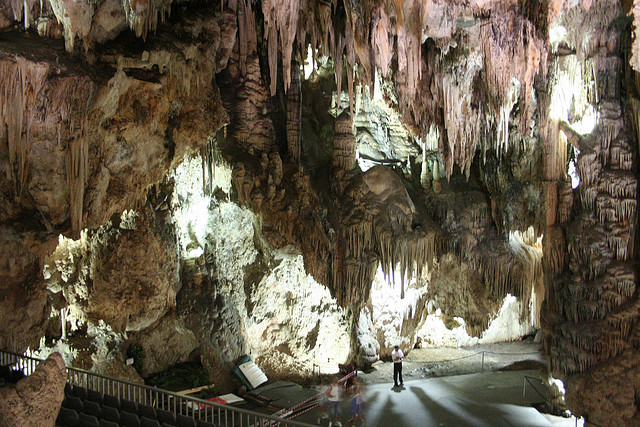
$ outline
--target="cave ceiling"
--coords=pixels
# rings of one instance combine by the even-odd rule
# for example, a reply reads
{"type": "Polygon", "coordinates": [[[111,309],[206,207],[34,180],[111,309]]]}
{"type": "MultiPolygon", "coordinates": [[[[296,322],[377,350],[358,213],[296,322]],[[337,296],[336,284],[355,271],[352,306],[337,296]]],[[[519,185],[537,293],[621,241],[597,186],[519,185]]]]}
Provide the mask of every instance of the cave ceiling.
{"type": "MultiPolygon", "coordinates": [[[[157,354],[144,363],[145,373],[156,371],[196,350],[211,373],[245,353],[272,354],[261,359],[274,375],[282,375],[303,349],[320,348],[334,329],[339,354],[371,362],[388,354],[394,340],[410,347],[426,317],[437,308],[448,317],[464,316],[469,335],[480,336],[508,293],[518,297],[522,322],[542,327],[551,373],[566,380],[570,407],[601,424],[613,412],[620,422],[638,421],[636,396],[640,389],[640,306],[636,291],[637,153],[639,128],[637,21],[640,17],[640,2],[598,0],[400,0],[392,1],[306,0],[173,1],[169,0],[3,0],[0,4],[0,214],[1,283],[6,323],[21,326],[0,333],[0,344],[24,350],[51,336],[51,318],[98,340],[110,349],[134,342],[157,354]],[[374,289],[384,280],[402,300],[408,300],[400,326],[376,325],[374,289]],[[174,360],[160,353],[160,342],[170,340],[177,350],[174,360]],[[592,397],[611,380],[618,389],[597,402],[592,397]],[[313,298],[311,306],[295,305],[292,300],[313,298]]],[[[108,350],[77,352],[75,362],[108,370],[108,350]]]]}

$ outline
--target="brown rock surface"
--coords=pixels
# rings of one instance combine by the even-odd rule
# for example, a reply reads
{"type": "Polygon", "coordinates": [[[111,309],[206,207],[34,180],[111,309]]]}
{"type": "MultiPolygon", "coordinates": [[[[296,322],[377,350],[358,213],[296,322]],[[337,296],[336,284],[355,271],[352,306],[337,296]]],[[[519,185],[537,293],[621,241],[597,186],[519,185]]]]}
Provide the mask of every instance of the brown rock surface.
{"type": "Polygon", "coordinates": [[[0,227],[0,304],[4,307],[0,311],[0,323],[11,326],[0,329],[0,348],[18,352],[22,352],[29,347],[33,348],[37,346],[38,342],[44,331],[44,326],[50,310],[47,298],[46,287],[41,277],[41,269],[39,259],[41,250],[38,244],[29,233],[23,234],[6,227],[0,227]]]}
{"type": "Polygon", "coordinates": [[[139,230],[126,231],[114,241],[110,241],[99,257],[94,260],[94,272],[87,297],[86,310],[88,317],[96,323],[101,318],[117,331],[135,331],[147,328],[158,320],[169,310],[175,306],[176,295],[180,287],[177,260],[174,251],[164,245],[158,236],[143,229],[139,230]]]}
{"type": "Polygon", "coordinates": [[[28,426],[39,427],[54,426],[59,411],[64,397],[64,389],[67,378],[65,363],[59,353],[52,353],[45,361],[41,362],[32,374],[18,381],[15,387],[7,386],[0,389],[0,424],[9,427],[24,427],[28,426]]]}
{"type": "Polygon", "coordinates": [[[143,349],[144,355],[141,375],[145,376],[162,371],[174,364],[187,361],[194,350],[199,348],[200,344],[197,340],[193,332],[186,327],[183,319],[179,318],[174,314],[168,314],[163,317],[155,324],[139,332],[129,334],[130,343],[140,345],[143,349]]]}
{"type": "MultiPolygon", "coordinates": [[[[553,372],[567,380],[568,400],[592,420],[615,412],[619,424],[635,421],[637,378],[626,366],[636,367],[638,310],[637,279],[637,145],[640,126],[637,79],[638,39],[632,41],[630,12],[638,24],[638,1],[452,1],[338,2],[336,7],[319,0],[231,1],[215,6],[167,0],[78,2],[55,0],[12,0],[0,6],[0,76],[0,266],[2,317],[22,339],[0,331],[0,343],[22,349],[40,339],[51,308],[67,317],[77,342],[102,346],[101,355],[123,352],[126,331],[137,331],[152,349],[167,336],[181,292],[185,322],[202,346],[203,363],[212,371],[226,369],[237,356],[251,351],[253,288],[278,267],[272,253],[283,248],[304,255],[304,269],[329,290],[339,305],[356,313],[368,304],[372,280],[380,265],[402,297],[410,279],[448,316],[465,315],[469,332],[479,334],[499,301],[509,292],[521,301],[525,320],[531,295],[546,296],[545,338],[553,372]],[[207,198],[179,219],[171,209],[171,171],[202,148],[203,169],[211,176],[220,159],[231,165],[234,190],[222,193],[203,182],[207,198]],[[403,130],[362,110],[361,83],[373,89],[373,95],[404,119],[403,130]],[[298,68],[309,48],[322,66],[308,82],[298,68]],[[132,209],[142,215],[144,226],[118,229],[117,217],[132,209]],[[224,235],[211,237],[211,228],[225,203],[231,214],[224,235]],[[604,367],[623,376],[602,400],[591,398],[611,380],[604,367]],[[569,188],[566,170],[572,158],[582,182],[577,191],[569,188]],[[357,154],[365,152],[382,165],[361,174],[357,154]],[[176,222],[196,215],[191,228],[175,242],[176,222]],[[419,181],[418,171],[433,173],[433,183],[419,181]],[[241,240],[231,229],[243,219],[241,240]],[[544,259],[536,240],[544,234],[544,259]],[[59,250],[49,247],[60,233],[59,250]],[[43,279],[51,300],[44,301],[43,279]]],[[[292,352],[292,332],[267,328],[279,341],[271,372],[282,372],[292,352]]],[[[395,328],[408,343],[425,312],[425,294],[395,328]]],[[[368,361],[389,351],[366,337],[368,361]]],[[[153,356],[163,366],[172,360],[153,356]]]]}

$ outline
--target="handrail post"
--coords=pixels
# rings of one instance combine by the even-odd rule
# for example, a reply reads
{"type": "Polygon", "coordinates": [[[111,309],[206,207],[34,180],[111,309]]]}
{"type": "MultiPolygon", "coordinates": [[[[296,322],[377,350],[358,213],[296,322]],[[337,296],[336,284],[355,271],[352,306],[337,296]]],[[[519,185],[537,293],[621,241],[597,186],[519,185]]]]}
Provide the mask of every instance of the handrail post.
{"type": "MultiPolygon", "coordinates": [[[[74,386],[78,386],[112,395],[122,399],[127,399],[143,404],[147,403],[156,407],[171,411],[176,415],[186,415],[198,420],[213,421],[217,417],[219,425],[223,418],[226,426],[231,419],[235,426],[237,421],[240,426],[250,426],[252,418],[256,427],[257,423],[261,425],[302,426],[312,427],[308,424],[282,419],[277,414],[266,415],[225,405],[221,405],[197,398],[133,383],[70,367],[66,367],[67,377],[67,383],[74,386]]],[[[31,375],[42,359],[17,354],[0,350],[0,361],[4,364],[10,363],[19,367],[31,375]]]]}

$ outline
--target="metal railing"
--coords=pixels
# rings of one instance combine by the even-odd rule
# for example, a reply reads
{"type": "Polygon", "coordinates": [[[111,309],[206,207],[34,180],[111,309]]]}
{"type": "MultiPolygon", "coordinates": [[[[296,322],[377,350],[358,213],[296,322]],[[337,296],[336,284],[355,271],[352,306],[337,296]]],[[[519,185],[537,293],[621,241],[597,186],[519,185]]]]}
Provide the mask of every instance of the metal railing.
{"type": "MultiPolygon", "coordinates": [[[[490,360],[485,360],[487,355],[513,356],[515,359],[518,356],[539,355],[539,352],[530,352],[508,353],[484,350],[475,352],[451,359],[431,360],[422,363],[426,365],[431,365],[446,364],[476,357],[476,356],[480,358],[480,362],[476,366],[480,365],[480,372],[485,372],[485,369],[491,370],[496,368],[497,365],[500,369],[500,365],[506,365],[506,363],[500,363],[490,362],[490,360]]],[[[471,372],[477,370],[477,366],[476,369],[471,368],[471,372]]],[[[531,359],[527,358],[526,360],[536,360],[535,358],[531,359]]]]}
{"type": "Polygon", "coordinates": [[[527,375],[523,375],[523,385],[522,398],[523,402],[525,401],[526,391],[527,382],[532,389],[548,404],[551,405],[551,403],[548,394],[548,387],[546,394],[538,390],[534,383],[540,383],[540,378],[531,377],[527,375]]]}
{"type": "MultiPolygon", "coordinates": [[[[209,422],[219,426],[231,426],[236,427],[253,426],[296,426],[307,427],[311,425],[239,408],[216,403],[201,399],[152,387],[133,383],[105,376],[76,368],[67,367],[67,382],[72,385],[79,386],[102,393],[171,412],[175,415],[182,415],[209,422]]],[[[0,350],[0,366],[8,366],[13,369],[19,369],[27,376],[34,372],[41,359],[16,354],[0,350]]]]}

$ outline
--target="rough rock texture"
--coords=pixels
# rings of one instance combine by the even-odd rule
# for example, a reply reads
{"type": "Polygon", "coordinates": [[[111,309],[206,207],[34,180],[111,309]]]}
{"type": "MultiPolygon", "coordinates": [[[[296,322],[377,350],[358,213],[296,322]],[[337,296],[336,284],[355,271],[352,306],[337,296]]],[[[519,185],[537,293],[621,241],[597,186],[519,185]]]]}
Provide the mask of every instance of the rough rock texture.
{"type": "MultiPolygon", "coordinates": [[[[637,346],[634,327],[639,315],[636,288],[635,248],[636,235],[637,179],[634,170],[635,143],[620,100],[624,64],[620,55],[623,39],[618,26],[607,27],[608,37],[606,45],[586,39],[577,45],[575,55],[589,57],[579,68],[582,78],[588,81],[597,79],[597,84],[587,85],[586,101],[596,109],[598,119],[593,130],[587,133],[577,131],[565,122],[550,124],[550,140],[560,148],[571,144],[577,153],[576,168],[581,181],[575,196],[563,190],[561,174],[555,174],[553,156],[548,147],[545,154],[548,183],[546,198],[547,210],[547,231],[552,239],[545,247],[545,279],[548,284],[546,343],[550,353],[550,366],[553,374],[565,380],[568,405],[575,413],[587,415],[589,421],[600,424],[627,424],[637,422],[635,392],[638,379],[628,373],[629,367],[637,365],[637,346]],[[604,388],[616,390],[615,395],[601,396],[604,388]],[[624,386],[618,382],[622,376],[634,386],[624,386]]],[[[597,4],[587,13],[564,17],[567,21],[582,22],[582,31],[605,31],[602,16],[604,5],[597,4]]],[[[572,58],[556,57],[559,76],[565,71],[572,58]]]]}
{"type": "Polygon", "coordinates": [[[143,226],[138,229],[133,218],[132,223],[120,222],[119,227],[110,224],[89,235],[84,233],[79,241],[75,242],[61,238],[57,249],[47,261],[45,268],[49,289],[63,298],[55,303],[66,305],[70,312],[67,320],[73,323],[72,329],[76,329],[83,323],[89,321],[96,325],[102,320],[118,332],[139,330],[150,326],[175,305],[176,294],[179,289],[177,260],[175,256],[175,250],[158,236],[143,226]],[[154,259],[150,264],[147,259],[154,259]]]}
{"type": "Polygon", "coordinates": [[[41,276],[40,258],[40,246],[32,233],[22,234],[8,227],[1,227],[0,236],[0,257],[2,264],[0,271],[0,303],[3,307],[1,316],[5,325],[12,325],[12,327],[3,328],[0,332],[0,345],[4,348],[19,348],[36,347],[44,331],[46,320],[49,314],[46,289],[41,276]]]}
{"type": "Polygon", "coordinates": [[[129,343],[133,345],[138,345],[143,348],[144,356],[142,363],[142,370],[139,375],[145,376],[165,370],[174,364],[187,361],[195,350],[199,348],[199,344],[193,332],[186,327],[184,319],[176,317],[175,315],[167,314],[156,323],[138,333],[133,333],[129,334],[129,343]],[[171,348],[171,352],[166,350],[171,348]]]}
{"type": "MultiPolygon", "coordinates": [[[[621,1],[435,1],[328,2],[315,0],[199,2],[174,3],[170,0],[80,2],[11,0],[0,11],[0,119],[0,193],[2,305],[0,320],[20,331],[20,337],[0,333],[0,343],[22,351],[44,337],[43,347],[67,346],[79,366],[119,373],[126,345],[136,342],[148,349],[145,374],[184,359],[197,345],[202,362],[220,385],[231,386],[230,367],[243,353],[256,357],[275,378],[308,371],[329,353],[337,356],[329,365],[356,360],[366,365],[386,356],[396,342],[408,350],[434,320],[474,338],[484,337],[509,294],[516,298],[520,324],[538,323],[544,296],[546,343],[553,373],[566,379],[571,410],[601,424],[613,412],[619,424],[632,422],[636,381],[625,366],[635,366],[637,308],[635,263],[637,184],[635,168],[640,111],[636,73],[638,59],[628,11],[637,19],[637,6],[621,1]],[[628,375],[620,397],[592,398],[614,375],[628,375]],[[166,357],[158,352],[158,341],[184,326],[171,345],[184,347],[166,357]],[[570,167],[581,182],[577,190],[571,189],[570,167]],[[300,66],[314,71],[307,79],[300,66]]],[[[526,329],[513,328],[513,339],[526,329]]]]}
{"type": "Polygon", "coordinates": [[[174,248],[165,246],[158,236],[142,228],[141,230],[125,231],[117,239],[111,241],[101,248],[103,252],[92,260],[95,264],[92,275],[91,289],[88,293],[86,306],[84,310],[88,318],[97,323],[97,319],[102,319],[117,331],[137,331],[147,328],[175,306],[176,295],[179,290],[178,267],[174,248]]]}
{"type": "Polygon", "coordinates": [[[160,181],[174,160],[181,159],[186,151],[203,146],[208,138],[226,119],[212,83],[221,35],[216,20],[185,18],[174,26],[158,32],[156,43],[132,50],[114,46],[92,52],[92,61],[100,65],[89,65],[65,54],[60,44],[17,32],[3,32],[0,58],[4,78],[0,92],[3,108],[0,156],[3,167],[2,215],[7,241],[2,247],[10,254],[3,258],[3,283],[10,291],[2,294],[4,303],[17,309],[2,310],[3,321],[16,325],[11,336],[3,335],[3,347],[18,351],[37,347],[46,325],[55,325],[46,318],[57,318],[58,329],[47,338],[73,338],[75,347],[82,349],[77,364],[88,369],[98,349],[79,338],[93,331],[111,329],[109,341],[122,342],[121,331],[146,328],[175,306],[175,295],[179,289],[177,257],[170,235],[163,235],[160,220],[167,205],[160,190],[148,195],[149,186],[160,181]],[[119,227],[132,208],[146,210],[142,220],[158,229],[151,233],[119,227]],[[17,303],[18,290],[29,290],[21,303],[17,303]],[[80,240],[57,239],[59,232],[80,240]],[[88,233],[79,233],[82,226],[94,226],[88,233]],[[49,300],[42,294],[44,282],[49,290],[49,300]]]}
{"type": "Polygon", "coordinates": [[[27,426],[55,426],[57,416],[64,398],[64,389],[67,378],[66,367],[60,353],[52,353],[45,361],[41,362],[32,374],[18,381],[15,386],[6,386],[0,389],[0,423],[4,426],[10,427],[27,426]]]}

